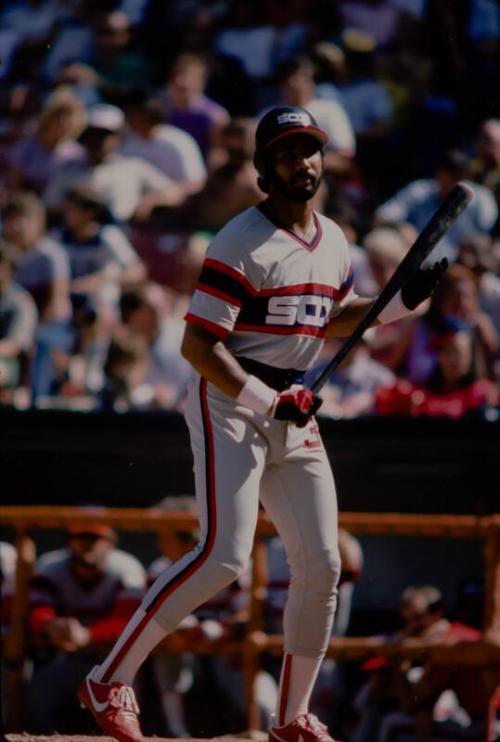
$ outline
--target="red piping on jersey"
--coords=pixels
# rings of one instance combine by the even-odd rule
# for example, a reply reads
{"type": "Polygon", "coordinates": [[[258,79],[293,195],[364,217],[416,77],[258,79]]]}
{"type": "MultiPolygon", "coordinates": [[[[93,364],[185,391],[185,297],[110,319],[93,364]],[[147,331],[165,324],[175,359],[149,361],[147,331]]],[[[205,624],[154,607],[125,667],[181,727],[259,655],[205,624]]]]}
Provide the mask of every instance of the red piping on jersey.
{"type": "Polygon", "coordinates": [[[324,337],[326,327],[313,327],[305,325],[296,325],[287,327],[276,325],[272,325],[236,323],[234,330],[244,332],[253,332],[283,335],[304,335],[316,337],[324,337]]]}
{"type": "Polygon", "coordinates": [[[187,313],[184,317],[185,321],[200,325],[210,332],[216,335],[221,338],[226,338],[230,331],[218,325],[217,324],[191,313],[187,313]]]}
{"type": "Polygon", "coordinates": [[[309,251],[311,252],[318,246],[323,234],[321,224],[315,212],[313,212],[313,218],[316,228],[316,233],[311,242],[308,242],[297,234],[292,230],[282,224],[277,222],[269,212],[265,202],[261,202],[256,207],[276,228],[281,230],[298,242],[309,251]]]}
{"type": "Polygon", "coordinates": [[[243,285],[247,292],[254,296],[258,293],[257,291],[243,274],[237,270],[220,261],[210,258],[206,258],[204,261],[204,265],[229,275],[243,285]]]}
{"type": "Polygon", "coordinates": [[[287,653],[284,657],[283,664],[281,684],[278,725],[282,727],[285,723],[285,717],[289,694],[292,659],[292,655],[287,653]]]}
{"type": "Polygon", "coordinates": [[[336,299],[340,291],[329,285],[314,283],[306,283],[288,286],[284,286],[260,290],[258,295],[264,297],[268,296],[299,295],[309,293],[317,295],[325,296],[336,299]]]}
{"type": "Polygon", "coordinates": [[[205,444],[205,471],[207,510],[207,535],[201,551],[197,555],[191,563],[173,577],[171,581],[163,586],[146,609],[146,614],[120,649],[105,672],[100,682],[107,683],[131,646],[168,597],[205,563],[213,548],[215,538],[217,521],[215,468],[214,461],[214,441],[206,390],[207,382],[203,377],[200,381],[200,402],[205,444]]]}
{"type": "Polygon", "coordinates": [[[242,301],[218,289],[203,283],[197,283],[196,290],[209,294],[215,297],[223,300],[228,303],[241,308],[242,301]]]}

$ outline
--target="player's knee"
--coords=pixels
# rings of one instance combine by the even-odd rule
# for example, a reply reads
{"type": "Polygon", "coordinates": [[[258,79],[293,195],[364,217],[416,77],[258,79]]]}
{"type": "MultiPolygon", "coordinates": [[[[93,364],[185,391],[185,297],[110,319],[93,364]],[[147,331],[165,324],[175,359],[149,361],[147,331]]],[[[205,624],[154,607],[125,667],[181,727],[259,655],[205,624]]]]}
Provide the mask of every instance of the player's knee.
{"type": "Polygon", "coordinates": [[[323,551],[313,556],[308,564],[307,573],[307,580],[309,587],[317,591],[328,595],[335,592],[339,581],[341,568],[340,557],[337,551],[323,551]]]}
{"type": "Polygon", "coordinates": [[[210,571],[218,589],[224,588],[238,578],[245,566],[245,562],[234,557],[229,560],[222,558],[212,557],[209,563],[210,571]]]}

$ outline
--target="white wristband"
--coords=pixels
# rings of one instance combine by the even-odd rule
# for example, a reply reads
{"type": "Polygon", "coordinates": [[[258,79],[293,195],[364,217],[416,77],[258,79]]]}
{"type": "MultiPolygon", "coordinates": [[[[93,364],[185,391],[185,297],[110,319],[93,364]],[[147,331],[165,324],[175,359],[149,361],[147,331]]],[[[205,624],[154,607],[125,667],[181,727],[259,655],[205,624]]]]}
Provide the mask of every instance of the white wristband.
{"type": "Polygon", "coordinates": [[[401,295],[401,291],[398,291],[381,312],[378,317],[380,322],[384,323],[388,323],[404,318],[412,313],[403,303],[401,295]]]}
{"type": "Polygon", "coordinates": [[[266,414],[273,405],[278,393],[255,376],[250,375],[240,392],[236,401],[245,406],[261,414],[266,414]]]}

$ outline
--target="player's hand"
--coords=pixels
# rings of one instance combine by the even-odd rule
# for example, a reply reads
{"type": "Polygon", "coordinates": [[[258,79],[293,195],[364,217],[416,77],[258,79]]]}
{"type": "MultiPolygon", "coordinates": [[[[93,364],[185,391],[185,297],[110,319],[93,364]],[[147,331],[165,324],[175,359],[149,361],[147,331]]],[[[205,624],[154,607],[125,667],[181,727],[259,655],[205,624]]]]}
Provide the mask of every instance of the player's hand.
{"type": "Polygon", "coordinates": [[[284,420],[293,422],[299,427],[305,427],[307,423],[319,408],[322,403],[322,399],[316,395],[309,389],[302,387],[286,389],[278,395],[274,408],[273,418],[280,420],[284,420]]]}
{"type": "Polygon", "coordinates": [[[430,297],[441,280],[448,266],[448,260],[444,257],[441,261],[437,262],[431,267],[427,269],[418,269],[411,277],[401,290],[401,296],[404,306],[410,310],[414,310],[421,302],[430,297]]]}

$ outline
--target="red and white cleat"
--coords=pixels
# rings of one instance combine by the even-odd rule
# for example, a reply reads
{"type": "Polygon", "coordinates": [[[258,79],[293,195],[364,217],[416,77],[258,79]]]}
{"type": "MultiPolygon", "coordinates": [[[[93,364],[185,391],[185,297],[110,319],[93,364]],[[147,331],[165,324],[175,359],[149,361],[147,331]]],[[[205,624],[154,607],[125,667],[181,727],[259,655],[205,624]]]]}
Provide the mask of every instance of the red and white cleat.
{"type": "Polygon", "coordinates": [[[311,714],[306,714],[298,717],[289,724],[279,727],[272,727],[269,731],[269,742],[338,742],[331,737],[326,726],[319,721],[315,715],[311,714]]]}
{"type": "Polygon", "coordinates": [[[139,708],[132,688],[121,683],[116,682],[110,683],[101,683],[92,679],[92,671],[82,682],[78,690],[77,694],[82,706],[88,709],[93,715],[98,724],[104,732],[114,737],[120,742],[144,742],[139,723],[139,708]]]}

